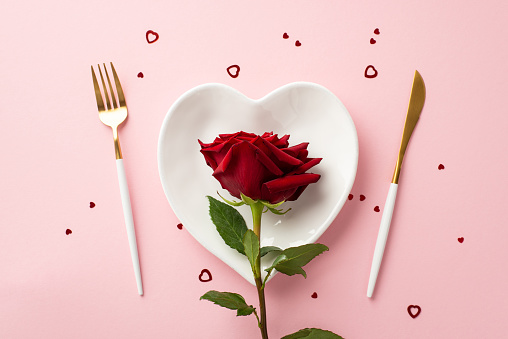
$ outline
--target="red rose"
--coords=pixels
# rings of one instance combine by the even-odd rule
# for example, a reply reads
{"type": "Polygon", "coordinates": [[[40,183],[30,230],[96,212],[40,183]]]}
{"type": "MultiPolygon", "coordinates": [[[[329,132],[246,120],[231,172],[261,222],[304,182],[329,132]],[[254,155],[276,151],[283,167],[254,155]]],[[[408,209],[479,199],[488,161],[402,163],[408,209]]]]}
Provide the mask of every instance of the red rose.
{"type": "Polygon", "coordinates": [[[240,193],[254,200],[265,200],[272,204],[284,201],[295,201],[309,184],[317,182],[320,178],[320,174],[304,173],[309,169],[318,164],[323,158],[308,158],[307,142],[289,147],[289,135],[285,135],[281,138],[268,132],[260,136],[255,134],[243,132],[239,132],[232,134],[221,134],[211,144],[206,144],[198,140],[201,146],[201,152],[204,156],[207,164],[214,170],[213,175],[230,194],[241,199],[240,193]]]}

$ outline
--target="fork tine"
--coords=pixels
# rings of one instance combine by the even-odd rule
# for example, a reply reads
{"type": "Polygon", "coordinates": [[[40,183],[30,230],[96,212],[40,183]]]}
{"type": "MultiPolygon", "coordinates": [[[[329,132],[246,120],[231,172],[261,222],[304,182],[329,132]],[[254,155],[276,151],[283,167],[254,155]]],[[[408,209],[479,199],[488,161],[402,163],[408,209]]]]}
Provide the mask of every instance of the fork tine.
{"type": "Polygon", "coordinates": [[[121,84],[115,69],[111,61],[111,66],[114,78],[118,96],[120,106],[123,107],[127,106],[126,105],[124,94],[122,89],[121,84]]]}
{"type": "Polygon", "coordinates": [[[92,75],[94,88],[98,109],[100,111],[104,111],[105,109],[104,104],[100,90],[96,76],[92,65],[91,67],[92,75]]]}
{"type": "Polygon", "coordinates": [[[104,91],[104,95],[106,100],[107,108],[109,111],[111,108],[111,106],[108,93],[104,79],[100,68],[100,66],[98,63],[98,67],[102,83],[102,84],[104,91]]]}
{"type": "Polygon", "coordinates": [[[111,98],[113,105],[113,106],[115,109],[118,108],[118,107],[116,99],[112,85],[108,74],[107,69],[105,65],[106,64],[103,64],[106,76],[109,86],[111,94],[111,98]]]}

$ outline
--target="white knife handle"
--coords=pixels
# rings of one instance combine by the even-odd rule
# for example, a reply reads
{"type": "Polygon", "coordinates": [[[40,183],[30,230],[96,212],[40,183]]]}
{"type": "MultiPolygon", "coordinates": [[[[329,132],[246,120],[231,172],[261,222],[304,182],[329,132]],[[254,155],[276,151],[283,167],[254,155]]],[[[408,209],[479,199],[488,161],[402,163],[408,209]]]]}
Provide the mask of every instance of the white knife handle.
{"type": "Polygon", "coordinates": [[[392,218],[396,197],[398,186],[399,185],[391,182],[384,208],[378,235],[375,247],[369,280],[368,287],[367,295],[369,298],[372,297],[380,267],[386,243],[392,218]]]}
{"type": "Polygon", "coordinates": [[[141,276],[138,253],[137,244],[132,213],[130,198],[123,162],[123,159],[117,159],[116,161],[118,177],[119,181],[122,204],[128,239],[136,280],[139,295],[143,295],[143,290],[141,276]]]}

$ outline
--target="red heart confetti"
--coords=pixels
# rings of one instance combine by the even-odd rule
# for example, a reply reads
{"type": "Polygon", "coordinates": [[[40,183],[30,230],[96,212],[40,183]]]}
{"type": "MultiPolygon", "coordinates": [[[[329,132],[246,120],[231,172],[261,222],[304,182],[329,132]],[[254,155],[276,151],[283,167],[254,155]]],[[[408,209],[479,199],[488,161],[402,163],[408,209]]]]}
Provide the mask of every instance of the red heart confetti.
{"type": "Polygon", "coordinates": [[[72,230],[68,229],[66,229],[66,235],[68,235],[72,234],[72,230]]]}
{"type": "Polygon", "coordinates": [[[352,200],[354,198],[353,194],[349,194],[348,196],[348,200],[352,200]]]}
{"type": "Polygon", "coordinates": [[[439,164],[438,166],[438,170],[442,170],[445,169],[444,165],[443,164],[439,164]]]}
{"type": "Polygon", "coordinates": [[[373,65],[368,65],[366,69],[365,68],[364,76],[367,78],[373,78],[377,77],[378,73],[378,72],[373,65]],[[369,72],[371,70],[375,73],[369,73],[369,72]]]}
{"type": "Polygon", "coordinates": [[[413,319],[417,317],[421,312],[421,307],[417,305],[409,305],[407,308],[407,310],[409,314],[413,319]]]}
{"type": "Polygon", "coordinates": [[[360,195],[360,201],[364,201],[366,198],[364,195],[360,195]]]}
{"type": "Polygon", "coordinates": [[[301,46],[301,42],[298,40],[296,40],[295,45],[296,47],[300,47],[301,46]]]}
{"type": "Polygon", "coordinates": [[[374,209],[375,212],[380,212],[380,207],[379,206],[375,206],[374,209]]]}
{"type": "Polygon", "coordinates": [[[372,38],[370,40],[370,44],[375,44],[376,42],[376,40],[372,38]]]}
{"type": "Polygon", "coordinates": [[[316,292],[315,292],[311,295],[311,299],[312,298],[316,299],[318,296],[316,292]]]}
{"type": "Polygon", "coordinates": [[[207,269],[203,269],[200,274],[198,278],[199,278],[199,281],[204,282],[208,282],[212,280],[212,276],[209,270],[207,269]],[[205,276],[206,274],[206,278],[205,276]]]}
{"type": "Polygon", "coordinates": [[[180,231],[181,229],[182,231],[183,225],[182,223],[178,223],[177,226],[177,227],[180,231]]]}
{"type": "Polygon", "coordinates": [[[380,33],[379,28],[377,28],[374,30],[374,34],[379,35],[380,33]]]}
{"type": "Polygon", "coordinates": [[[90,208],[94,208],[96,206],[94,202],[90,202],[90,206],[89,204],[90,208]]]}
{"type": "Polygon", "coordinates": [[[151,44],[155,42],[159,39],[159,35],[158,33],[151,30],[148,30],[146,33],[146,39],[149,44],[151,44]]]}
{"type": "Polygon", "coordinates": [[[289,37],[290,36],[286,33],[283,34],[283,39],[288,39],[289,37]]]}
{"type": "Polygon", "coordinates": [[[139,72],[137,76],[139,78],[143,78],[144,76],[145,75],[141,72],[139,72]]]}
{"type": "Polygon", "coordinates": [[[227,73],[233,78],[237,78],[239,74],[240,70],[240,67],[237,65],[232,65],[227,68],[227,73]],[[234,71],[234,73],[231,72],[232,68],[234,71]]]}
{"type": "Polygon", "coordinates": [[[464,241],[464,237],[461,237],[457,239],[459,243],[463,243],[464,241]]]}

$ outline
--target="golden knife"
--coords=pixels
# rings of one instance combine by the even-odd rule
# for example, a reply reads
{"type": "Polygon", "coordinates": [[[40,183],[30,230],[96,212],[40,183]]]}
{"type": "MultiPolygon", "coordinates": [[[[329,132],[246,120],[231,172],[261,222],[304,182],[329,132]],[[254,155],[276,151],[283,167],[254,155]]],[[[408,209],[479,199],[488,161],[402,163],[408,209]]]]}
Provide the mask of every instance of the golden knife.
{"type": "Polygon", "coordinates": [[[419,118],[424,105],[426,93],[424,82],[419,72],[415,71],[414,79],[402,138],[397,161],[384,208],[379,231],[375,247],[368,286],[367,297],[372,297],[380,267],[387,239],[395,203],[399,177],[404,155],[409,141],[413,131],[419,118]]]}

